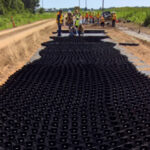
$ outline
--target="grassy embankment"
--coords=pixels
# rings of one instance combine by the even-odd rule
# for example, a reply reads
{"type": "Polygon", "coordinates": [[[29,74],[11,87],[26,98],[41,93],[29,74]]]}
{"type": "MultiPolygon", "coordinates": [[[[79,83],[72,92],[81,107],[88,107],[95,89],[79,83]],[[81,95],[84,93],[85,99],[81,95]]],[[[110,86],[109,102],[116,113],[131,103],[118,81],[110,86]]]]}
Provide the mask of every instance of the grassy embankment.
{"type": "Polygon", "coordinates": [[[29,12],[25,12],[20,14],[15,13],[11,14],[13,13],[9,13],[5,15],[0,15],[0,30],[9,29],[13,27],[11,19],[11,16],[13,16],[13,20],[14,20],[16,26],[19,26],[35,22],[36,21],[47,19],[54,18],[56,17],[56,13],[44,13],[40,14],[40,13],[33,14],[29,12]]]}
{"type": "MultiPolygon", "coordinates": [[[[33,14],[29,12],[25,12],[20,14],[13,13],[9,13],[5,15],[0,15],[0,30],[2,30],[12,28],[11,16],[13,16],[13,19],[16,25],[17,26],[18,26],[31,23],[36,21],[50,18],[54,18],[56,17],[56,13],[45,13],[41,14],[39,13],[33,14]]],[[[150,8],[142,8],[128,7],[124,7],[122,8],[118,8],[108,9],[104,11],[115,11],[117,14],[117,18],[120,19],[130,20],[130,21],[138,24],[141,25],[150,27],[150,8]]]]}
{"type": "Polygon", "coordinates": [[[115,11],[117,14],[117,18],[120,19],[130,20],[130,21],[138,24],[143,26],[150,27],[150,8],[144,8],[140,7],[142,8],[130,7],[126,7],[122,8],[117,8],[109,9],[109,11],[115,11]]]}

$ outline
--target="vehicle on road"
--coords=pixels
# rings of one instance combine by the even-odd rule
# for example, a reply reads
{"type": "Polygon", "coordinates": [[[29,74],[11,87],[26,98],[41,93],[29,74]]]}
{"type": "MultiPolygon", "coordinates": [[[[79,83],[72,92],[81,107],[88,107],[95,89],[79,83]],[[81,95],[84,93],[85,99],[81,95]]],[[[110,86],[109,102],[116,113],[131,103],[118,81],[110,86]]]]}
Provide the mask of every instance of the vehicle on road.
{"type": "Polygon", "coordinates": [[[109,11],[105,11],[107,12],[103,12],[102,15],[103,16],[105,20],[110,20],[112,16],[111,12],[109,11]]]}

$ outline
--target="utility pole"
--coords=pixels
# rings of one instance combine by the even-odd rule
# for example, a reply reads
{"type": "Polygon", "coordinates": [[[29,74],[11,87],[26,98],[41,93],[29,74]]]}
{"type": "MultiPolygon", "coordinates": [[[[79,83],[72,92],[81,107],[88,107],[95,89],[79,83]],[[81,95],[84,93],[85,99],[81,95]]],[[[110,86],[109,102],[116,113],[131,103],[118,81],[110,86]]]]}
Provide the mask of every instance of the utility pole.
{"type": "Polygon", "coordinates": [[[87,10],[87,0],[85,0],[85,10],[87,10]]]}
{"type": "Polygon", "coordinates": [[[102,11],[104,11],[104,0],[102,0],[102,11]]]}
{"type": "Polygon", "coordinates": [[[44,5],[43,4],[44,3],[43,0],[42,0],[42,9],[44,5]]]}

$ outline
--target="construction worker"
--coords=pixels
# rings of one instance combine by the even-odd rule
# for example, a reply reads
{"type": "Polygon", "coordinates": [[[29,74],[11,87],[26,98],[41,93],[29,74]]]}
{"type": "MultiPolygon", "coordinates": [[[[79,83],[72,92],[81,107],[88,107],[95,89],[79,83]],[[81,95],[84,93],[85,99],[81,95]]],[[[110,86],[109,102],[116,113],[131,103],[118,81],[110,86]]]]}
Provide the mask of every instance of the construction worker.
{"type": "Polygon", "coordinates": [[[57,14],[57,20],[56,20],[58,27],[58,36],[61,36],[61,27],[63,23],[63,17],[62,10],[60,10],[57,14]]]}
{"type": "Polygon", "coordinates": [[[98,12],[96,16],[97,22],[98,26],[99,25],[100,17],[100,13],[98,12]]]}
{"type": "Polygon", "coordinates": [[[90,19],[90,23],[92,23],[92,13],[90,11],[89,17],[90,19]]]}
{"type": "Polygon", "coordinates": [[[72,26],[69,31],[70,32],[69,36],[72,37],[74,37],[76,33],[76,28],[73,26],[72,26]]]}
{"type": "Polygon", "coordinates": [[[83,12],[82,17],[82,24],[85,24],[85,14],[83,12]]]}
{"type": "Polygon", "coordinates": [[[82,24],[80,24],[78,28],[78,32],[79,38],[82,33],[83,36],[84,32],[84,28],[82,24]]]}
{"type": "Polygon", "coordinates": [[[88,11],[85,16],[85,23],[88,24],[88,22],[89,16],[88,11]]]}
{"type": "Polygon", "coordinates": [[[117,20],[116,13],[114,11],[112,14],[112,27],[115,27],[116,25],[116,18],[117,20]]]}
{"type": "Polygon", "coordinates": [[[92,22],[94,25],[95,21],[95,15],[93,11],[92,16],[92,22]]]}
{"type": "Polygon", "coordinates": [[[75,26],[76,28],[76,34],[78,34],[78,30],[80,23],[80,17],[78,16],[76,16],[75,26]]]}
{"type": "Polygon", "coordinates": [[[100,20],[101,26],[105,27],[103,26],[105,26],[105,20],[102,14],[100,20]]]}
{"type": "Polygon", "coordinates": [[[80,17],[78,16],[77,15],[75,24],[76,28],[78,28],[80,24],[80,17]]]}
{"type": "Polygon", "coordinates": [[[71,11],[69,9],[67,16],[67,20],[66,18],[67,22],[68,27],[69,25],[69,31],[73,25],[73,16],[71,11]]]}

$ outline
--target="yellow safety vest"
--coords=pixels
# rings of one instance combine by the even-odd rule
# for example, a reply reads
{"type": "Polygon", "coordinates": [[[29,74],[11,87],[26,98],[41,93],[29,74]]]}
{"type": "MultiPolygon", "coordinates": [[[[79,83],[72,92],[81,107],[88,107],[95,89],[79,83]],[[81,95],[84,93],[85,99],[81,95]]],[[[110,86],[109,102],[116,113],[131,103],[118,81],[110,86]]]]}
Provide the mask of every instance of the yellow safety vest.
{"type": "Polygon", "coordinates": [[[112,20],[116,20],[116,14],[113,14],[112,19],[112,20]]]}
{"type": "Polygon", "coordinates": [[[63,15],[62,14],[60,15],[60,13],[58,11],[57,16],[57,20],[56,21],[58,25],[58,23],[61,24],[63,23],[63,15]],[[59,14],[60,16],[60,17],[58,20],[58,18],[59,14]]]}
{"type": "Polygon", "coordinates": [[[77,22],[75,24],[78,28],[80,24],[80,20],[79,19],[75,21],[77,22]]]}
{"type": "Polygon", "coordinates": [[[97,18],[100,18],[100,16],[101,15],[97,14],[97,18]]]}

